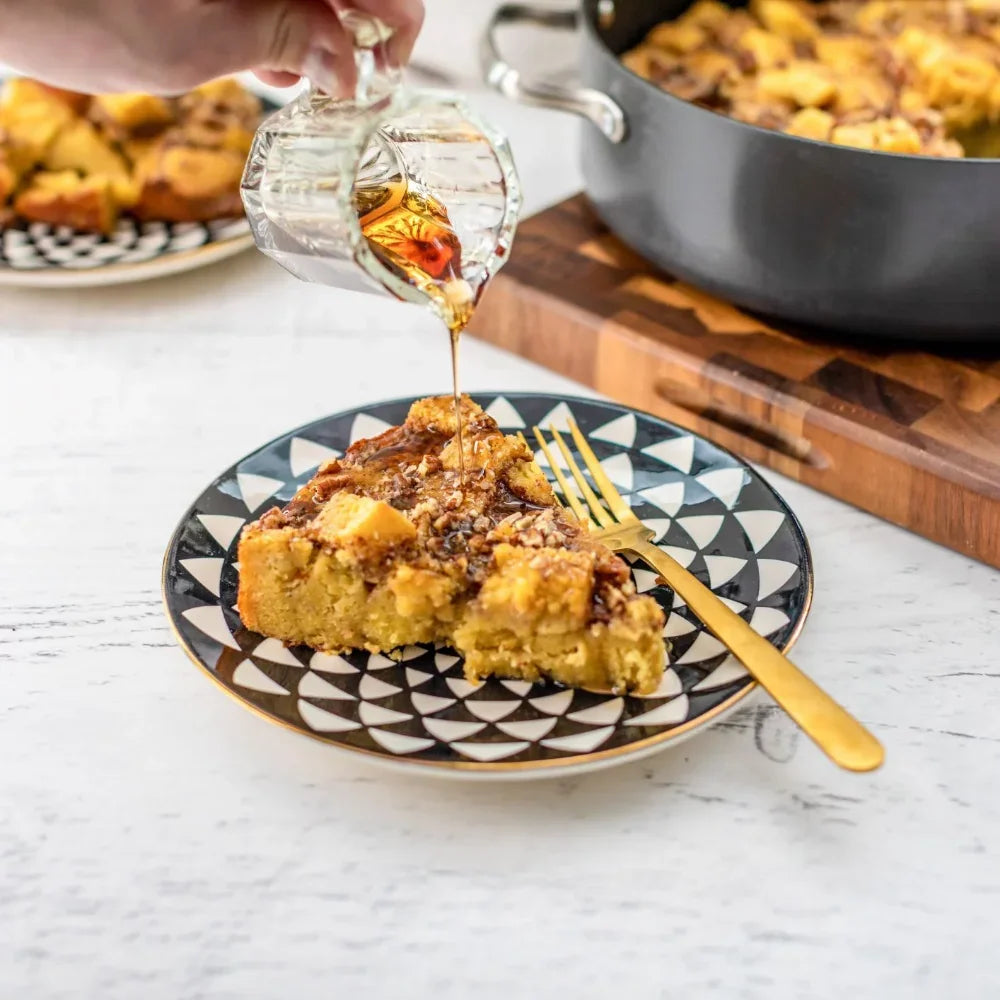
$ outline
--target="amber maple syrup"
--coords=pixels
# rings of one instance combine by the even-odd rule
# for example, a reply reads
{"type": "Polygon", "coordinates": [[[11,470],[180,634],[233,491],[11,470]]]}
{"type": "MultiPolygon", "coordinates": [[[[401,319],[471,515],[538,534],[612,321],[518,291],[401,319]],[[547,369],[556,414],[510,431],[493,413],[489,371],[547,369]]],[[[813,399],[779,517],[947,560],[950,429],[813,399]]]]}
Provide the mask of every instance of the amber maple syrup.
{"type": "Polygon", "coordinates": [[[444,320],[450,336],[454,404],[458,431],[460,477],[464,480],[464,453],[458,371],[459,342],[461,333],[471,318],[478,296],[477,291],[462,277],[462,247],[445,207],[426,193],[415,190],[404,181],[357,191],[355,197],[361,230],[378,259],[405,280],[422,291],[433,303],[444,320]]]}

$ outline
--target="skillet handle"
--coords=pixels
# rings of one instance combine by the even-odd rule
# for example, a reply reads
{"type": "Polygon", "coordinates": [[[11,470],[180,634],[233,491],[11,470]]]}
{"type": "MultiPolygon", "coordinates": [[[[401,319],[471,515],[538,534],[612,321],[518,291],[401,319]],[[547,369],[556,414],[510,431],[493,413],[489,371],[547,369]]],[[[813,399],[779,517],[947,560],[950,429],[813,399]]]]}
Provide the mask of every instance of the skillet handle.
{"type": "Polygon", "coordinates": [[[481,64],[485,80],[507,98],[526,104],[574,113],[592,121],[612,143],[620,143],[626,136],[627,128],[625,115],[620,106],[603,92],[590,88],[561,86],[540,80],[532,82],[523,81],[520,72],[505,61],[500,54],[496,37],[498,28],[505,25],[533,25],[544,27],[573,30],[578,24],[577,9],[555,9],[530,3],[501,3],[494,12],[481,41],[481,64]]]}

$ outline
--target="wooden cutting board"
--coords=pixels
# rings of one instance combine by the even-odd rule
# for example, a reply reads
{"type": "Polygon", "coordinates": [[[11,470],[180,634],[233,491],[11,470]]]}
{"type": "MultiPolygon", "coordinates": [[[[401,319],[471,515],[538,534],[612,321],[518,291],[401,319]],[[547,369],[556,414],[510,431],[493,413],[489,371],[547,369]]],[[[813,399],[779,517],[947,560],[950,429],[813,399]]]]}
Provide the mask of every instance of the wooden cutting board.
{"type": "Polygon", "coordinates": [[[827,341],[791,327],[760,320],[657,271],[617,240],[595,216],[581,195],[523,222],[510,261],[497,277],[469,332],[585,384],[620,402],[660,415],[758,462],[970,556],[1000,568],[1000,349],[931,354],[926,349],[827,341]]]}

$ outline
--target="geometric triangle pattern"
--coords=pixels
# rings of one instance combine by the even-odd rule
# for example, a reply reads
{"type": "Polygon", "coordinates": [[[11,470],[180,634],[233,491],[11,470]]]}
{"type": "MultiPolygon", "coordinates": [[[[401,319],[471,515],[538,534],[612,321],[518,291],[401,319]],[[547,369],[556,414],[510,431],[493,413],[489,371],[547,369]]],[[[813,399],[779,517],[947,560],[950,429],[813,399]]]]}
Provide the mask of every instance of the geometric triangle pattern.
{"type": "Polygon", "coordinates": [[[657,587],[661,579],[657,571],[645,568],[633,568],[632,575],[638,593],[643,594],[647,593],[657,587]]]}
{"type": "Polygon", "coordinates": [[[699,550],[705,550],[714,540],[721,528],[724,521],[724,516],[720,514],[704,514],[677,518],[677,522],[691,538],[699,550]]]}
{"type": "Polygon", "coordinates": [[[236,477],[239,490],[248,511],[252,514],[284,484],[283,480],[256,474],[241,472],[236,477]]]}
{"type": "Polygon", "coordinates": [[[665,439],[643,449],[643,454],[651,457],[684,473],[689,473],[693,464],[695,439],[692,435],[682,435],[677,437],[665,439]]]}
{"type": "Polygon", "coordinates": [[[736,556],[720,556],[705,556],[704,560],[708,569],[710,586],[713,591],[718,591],[722,586],[734,578],[746,564],[747,560],[736,556]]]}
{"type": "MultiPolygon", "coordinates": [[[[269,444],[224,472],[195,502],[171,542],[166,561],[165,598],[173,624],[188,652],[234,694],[262,714],[318,739],[385,760],[484,774],[549,773],[607,758],[620,759],[701,724],[754,687],[744,668],[675,596],[659,575],[636,558],[631,568],[637,587],[664,606],[670,665],[657,691],[643,697],[492,678],[473,684],[464,679],[462,659],[453,650],[429,644],[409,646],[390,655],[290,648],[245,630],[234,608],[238,578],[234,547],[240,529],[265,506],[286,503],[302,478],[344,451],[355,438],[375,435],[403,420],[411,400],[400,400],[333,415],[269,444]]],[[[507,432],[552,424],[564,431],[573,419],[588,438],[601,464],[638,516],[654,531],[654,543],[714,590],[727,605],[776,645],[784,648],[796,636],[808,608],[811,574],[807,548],[798,524],[779,497],[744,463],[699,437],[650,416],[604,401],[519,393],[475,395],[507,432]]]]}
{"type": "Polygon", "coordinates": [[[755,553],[759,553],[775,535],[782,526],[786,516],[784,512],[779,510],[738,511],[735,516],[740,523],[750,542],[755,553]]]}
{"type": "Polygon", "coordinates": [[[537,425],[545,432],[552,430],[560,431],[565,433],[570,431],[570,422],[573,421],[580,425],[573,410],[566,401],[561,400],[538,420],[537,425]]]}
{"type": "Polygon", "coordinates": [[[706,676],[691,689],[695,692],[709,690],[734,683],[747,677],[747,669],[734,657],[728,656],[706,676]]]}
{"type": "Polygon", "coordinates": [[[180,560],[180,564],[189,574],[206,588],[216,597],[220,597],[220,583],[224,559],[213,557],[206,558],[202,557],[180,560]]]}
{"type": "Polygon", "coordinates": [[[279,684],[263,671],[251,660],[247,659],[238,665],[233,673],[233,682],[240,687],[267,694],[288,695],[290,692],[279,684]]]}
{"type": "Polygon", "coordinates": [[[358,440],[375,437],[390,429],[394,425],[382,418],[365,412],[358,412],[352,422],[347,443],[348,445],[358,440]]]}
{"type": "Polygon", "coordinates": [[[628,413],[614,419],[590,432],[588,436],[591,440],[597,440],[631,448],[634,443],[637,432],[637,421],[635,413],[628,413]]]}
{"type": "Polygon", "coordinates": [[[199,514],[195,515],[223,550],[227,550],[245,523],[245,519],[241,516],[199,514]]]}
{"type": "Polygon", "coordinates": [[[684,568],[688,569],[696,559],[698,553],[689,549],[665,544],[661,544],[660,548],[669,555],[684,568]]]}
{"type": "Polygon", "coordinates": [[[325,462],[340,455],[337,450],[301,437],[296,437],[291,440],[289,456],[289,465],[292,477],[297,478],[317,468],[325,462]]]}
{"type": "Polygon", "coordinates": [[[253,651],[254,659],[284,664],[295,667],[303,667],[304,665],[296,656],[277,639],[265,638],[253,651]]]}
{"type": "Polygon", "coordinates": [[[634,479],[634,470],[628,454],[620,453],[603,460],[601,465],[610,480],[622,494],[632,492],[634,479]]]}
{"type": "Polygon", "coordinates": [[[522,429],[526,426],[522,417],[516,408],[504,396],[498,396],[489,405],[484,407],[485,412],[494,419],[500,428],[505,431],[517,430],[522,429]]]}
{"type": "Polygon", "coordinates": [[[679,514],[684,504],[686,492],[684,481],[669,481],[648,488],[639,492],[640,498],[667,516],[673,518],[679,514]]]}
{"type": "Polygon", "coordinates": [[[418,687],[422,684],[432,679],[432,674],[407,667],[405,670],[406,679],[407,683],[411,689],[418,687]]]}
{"type": "Polygon", "coordinates": [[[722,468],[718,468],[704,472],[696,477],[696,482],[718,498],[730,509],[736,504],[746,480],[747,473],[743,468],[728,466],[722,468]]]}
{"type": "Polygon", "coordinates": [[[329,699],[345,701],[352,701],[356,700],[355,696],[314,672],[309,672],[299,680],[297,690],[299,697],[314,699],[329,699]]]}

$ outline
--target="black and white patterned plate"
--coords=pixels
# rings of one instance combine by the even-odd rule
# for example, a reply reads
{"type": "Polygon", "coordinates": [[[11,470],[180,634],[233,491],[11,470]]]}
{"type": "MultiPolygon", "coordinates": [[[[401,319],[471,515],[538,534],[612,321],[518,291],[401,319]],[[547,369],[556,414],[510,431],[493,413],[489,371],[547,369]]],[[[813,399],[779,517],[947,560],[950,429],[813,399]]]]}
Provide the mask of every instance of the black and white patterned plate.
{"type": "MultiPolygon", "coordinates": [[[[639,590],[654,595],[667,613],[665,636],[671,643],[670,665],[658,690],[648,697],[619,697],[522,682],[490,680],[474,686],[464,680],[460,658],[450,649],[416,645],[397,651],[396,658],[359,651],[339,656],[284,645],[244,629],[234,608],[237,590],[236,540],[243,525],[272,505],[286,502],[324,460],[342,453],[352,441],[379,433],[404,419],[412,399],[377,404],[331,416],[278,438],[226,470],[201,494],[181,522],[165,555],[163,586],[167,613],[183,647],[229,694],[271,720],[336,746],[425,771],[526,777],[615,762],[647,753],[718,719],[753,690],[755,683],[655,574],[637,562],[632,571],[639,590]]],[[[641,519],[656,531],[656,541],[781,649],[791,645],[802,626],[811,600],[811,565],[807,544],[796,518],[772,488],[738,458],[697,436],[649,415],[607,402],[536,394],[488,393],[473,396],[508,433],[534,425],[562,427],[571,416],[586,434],[605,469],[641,519]]]]}
{"type": "Polygon", "coordinates": [[[200,223],[140,222],[123,216],[111,236],[79,232],[68,227],[34,223],[3,229],[0,233],[0,285],[48,287],[80,287],[123,283],[172,274],[231,256],[251,246],[253,242],[247,221],[243,217],[200,223]]]}

